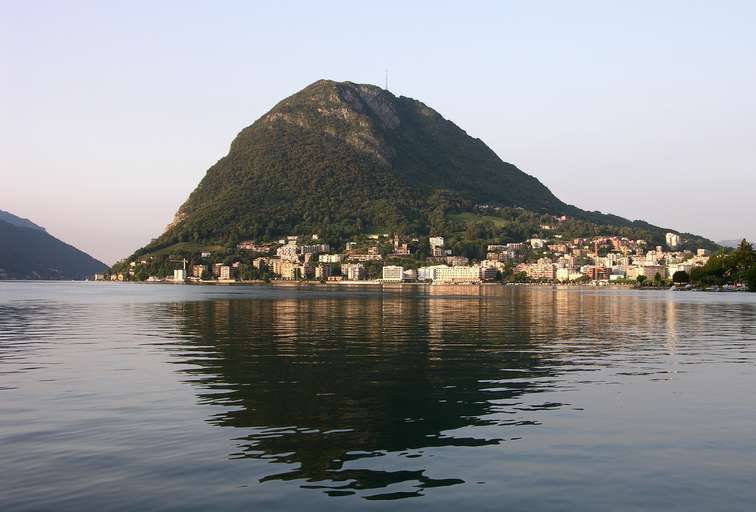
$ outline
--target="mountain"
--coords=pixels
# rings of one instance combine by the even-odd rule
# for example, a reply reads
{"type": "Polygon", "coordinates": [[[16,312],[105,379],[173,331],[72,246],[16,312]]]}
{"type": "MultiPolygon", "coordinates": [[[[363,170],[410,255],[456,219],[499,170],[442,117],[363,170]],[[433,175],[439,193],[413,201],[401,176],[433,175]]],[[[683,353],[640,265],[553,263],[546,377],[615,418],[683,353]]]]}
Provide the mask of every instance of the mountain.
{"type": "MultiPolygon", "coordinates": [[[[50,235],[42,228],[24,219],[19,219],[26,222],[11,223],[0,219],[0,279],[56,279],[79,280],[92,276],[96,273],[106,271],[108,266],[70,245],[65,243],[50,235]]],[[[19,218],[5,212],[3,218],[19,218]]]]}
{"type": "MultiPolygon", "coordinates": [[[[163,249],[181,242],[230,243],[243,239],[270,239],[292,233],[318,233],[330,240],[342,241],[361,232],[396,232],[408,235],[424,235],[449,232],[459,228],[455,215],[487,208],[514,208],[542,214],[565,216],[596,225],[624,227],[629,234],[648,235],[650,241],[663,243],[665,230],[641,221],[631,221],[617,216],[585,211],[561,201],[538,179],[501,160],[490,148],[418,100],[402,97],[372,85],[320,80],[287,98],[235,137],[226,156],[213,165],[180,209],[166,231],[137,254],[163,249]]],[[[710,246],[714,243],[691,235],[691,239],[710,246]]]]}
{"type": "Polygon", "coordinates": [[[741,244],[742,238],[741,239],[737,239],[721,240],[717,242],[720,246],[730,248],[736,248],[741,244]]]}
{"type": "Polygon", "coordinates": [[[43,227],[39,226],[28,219],[19,217],[9,212],[0,209],[0,220],[11,224],[15,226],[36,229],[43,231],[47,231],[43,227]]]}

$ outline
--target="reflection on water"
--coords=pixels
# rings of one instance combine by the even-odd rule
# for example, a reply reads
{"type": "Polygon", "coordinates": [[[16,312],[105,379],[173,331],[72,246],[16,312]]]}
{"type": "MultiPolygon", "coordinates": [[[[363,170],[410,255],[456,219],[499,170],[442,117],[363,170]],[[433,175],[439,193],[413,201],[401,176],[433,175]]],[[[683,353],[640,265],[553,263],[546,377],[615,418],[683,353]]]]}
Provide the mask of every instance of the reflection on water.
{"type": "MultiPolygon", "coordinates": [[[[537,392],[553,387],[556,375],[584,368],[586,364],[612,365],[612,353],[630,349],[639,365],[628,372],[663,376],[666,371],[653,357],[654,352],[674,352],[679,332],[675,302],[660,304],[642,297],[582,295],[563,289],[529,295],[512,301],[513,291],[495,287],[430,287],[429,296],[397,293],[367,298],[324,297],[308,299],[294,298],[272,301],[223,300],[174,304],[168,315],[179,319],[184,339],[176,356],[195,365],[186,370],[202,399],[224,404],[230,409],[209,419],[215,425],[253,430],[237,441],[238,451],[231,457],[250,457],[285,463],[292,469],[271,473],[260,480],[297,480],[304,488],[322,489],[334,496],[381,488],[400,482],[412,482],[412,492],[364,493],[372,499],[405,497],[422,494],[425,488],[465,483],[462,478],[435,478],[423,471],[359,469],[357,461],[394,452],[406,458],[420,458],[429,447],[480,446],[504,443],[512,434],[506,427],[539,424],[539,420],[529,418],[528,411],[560,408],[568,404],[538,401],[537,392]],[[498,425],[497,437],[487,438],[468,426],[498,425]],[[648,329],[648,336],[621,339],[638,326],[648,329]],[[657,326],[664,325],[665,344],[646,345],[649,339],[658,340],[657,326]]],[[[704,304],[687,309],[683,333],[696,325],[704,304]]]]}
{"type": "MultiPolygon", "coordinates": [[[[238,475],[249,463],[255,478],[244,486],[263,489],[277,481],[271,492],[280,499],[296,488],[307,505],[307,496],[351,496],[375,500],[425,498],[448,487],[464,499],[513,477],[472,469],[497,467],[492,454],[502,458],[498,468],[555,478],[560,466],[529,467],[525,457],[515,466],[507,466],[506,453],[517,454],[530,442],[547,444],[567,433],[576,436],[598,427],[581,424],[588,408],[598,408],[597,390],[622,389],[626,399],[633,396],[632,382],[667,382],[699,365],[754,364],[756,303],[750,297],[682,294],[454,286],[387,290],[382,292],[335,289],[275,290],[264,288],[231,291],[190,287],[121,287],[128,292],[115,300],[119,287],[90,288],[73,297],[0,298],[0,391],[17,405],[25,399],[45,400],[45,392],[24,393],[31,381],[70,379],[60,367],[74,367],[94,375],[86,384],[109,381],[117,369],[144,383],[177,375],[176,384],[196,396],[195,404],[143,395],[164,410],[203,411],[212,437],[229,441],[207,464],[208,475],[220,462],[238,475]],[[150,373],[128,361],[147,356],[171,367],[150,373]],[[76,346],[76,361],[66,356],[76,346]]],[[[106,405],[107,397],[87,388],[87,399],[94,408],[106,405]]],[[[211,503],[217,506],[237,504],[230,494],[211,503]]],[[[183,457],[181,450],[171,453],[178,463],[203,464],[183,457]]],[[[99,439],[109,436],[107,426],[92,433],[99,439]]],[[[28,421],[55,422],[26,412],[28,421]]],[[[533,482],[532,496],[537,496],[543,482],[533,482]]],[[[76,405],[77,396],[55,398],[76,405]]],[[[7,494],[6,504],[13,504],[14,493],[7,494]]],[[[568,444],[555,444],[553,450],[564,450],[568,444]]],[[[140,425],[132,411],[128,421],[140,425]]],[[[160,421],[171,423],[170,413],[160,421]]]]}

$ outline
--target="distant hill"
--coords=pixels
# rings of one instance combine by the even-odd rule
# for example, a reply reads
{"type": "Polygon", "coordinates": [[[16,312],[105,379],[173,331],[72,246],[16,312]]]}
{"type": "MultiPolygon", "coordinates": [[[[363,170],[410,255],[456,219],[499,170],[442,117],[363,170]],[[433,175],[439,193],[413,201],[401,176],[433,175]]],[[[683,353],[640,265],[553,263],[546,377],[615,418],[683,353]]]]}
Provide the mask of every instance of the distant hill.
{"type": "MultiPolygon", "coordinates": [[[[137,253],[156,251],[181,243],[230,243],[244,239],[270,239],[292,233],[318,233],[328,241],[343,241],[359,233],[394,232],[409,235],[447,234],[460,227],[451,220],[462,213],[507,207],[526,210],[541,215],[564,215],[593,225],[622,227],[629,236],[646,237],[651,243],[664,244],[664,233],[671,230],[609,214],[586,211],[560,201],[540,180],[501,160],[490,148],[418,100],[395,96],[388,91],[372,85],[320,80],[287,98],[237,135],[227,154],[211,167],[163,234],[137,253]]],[[[715,247],[714,242],[689,234],[683,234],[694,246],[715,247]]]]}
{"type": "Polygon", "coordinates": [[[19,227],[24,227],[46,231],[45,228],[42,227],[25,218],[19,217],[9,212],[0,209],[0,221],[3,221],[19,227]]]}
{"type": "MultiPolygon", "coordinates": [[[[103,263],[70,245],[65,243],[50,235],[42,228],[22,218],[22,225],[0,220],[0,279],[55,279],[80,280],[92,276],[96,273],[105,271],[108,267],[103,263]]],[[[17,219],[18,217],[2,212],[17,219]]]]}
{"type": "Polygon", "coordinates": [[[742,238],[740,239],[722,240],[717,243],[723,247],[732,248],[737,248],[741,243],[743,239],[742,238]]]}

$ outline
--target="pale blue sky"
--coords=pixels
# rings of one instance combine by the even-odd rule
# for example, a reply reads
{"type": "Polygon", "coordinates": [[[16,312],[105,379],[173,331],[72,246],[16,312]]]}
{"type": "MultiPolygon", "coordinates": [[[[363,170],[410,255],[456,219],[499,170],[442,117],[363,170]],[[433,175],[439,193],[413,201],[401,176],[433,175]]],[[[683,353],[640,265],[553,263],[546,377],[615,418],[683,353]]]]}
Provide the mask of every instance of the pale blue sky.
{"type": "Polygon", "coordinates": [[[389,67],[391,92],[420,99],[490,146],[501,158],[538,177],[566,202],[718,238],[756,237],[756,64],[756,2],[268,2],[26,2],[1,2],[0,33],[0,207],[39,223],[59,237],[110,263],[156,237],[211,164],[225,154],[233,137],[284,97],[321,78],[383,84],[384,70],[389,67]]]}

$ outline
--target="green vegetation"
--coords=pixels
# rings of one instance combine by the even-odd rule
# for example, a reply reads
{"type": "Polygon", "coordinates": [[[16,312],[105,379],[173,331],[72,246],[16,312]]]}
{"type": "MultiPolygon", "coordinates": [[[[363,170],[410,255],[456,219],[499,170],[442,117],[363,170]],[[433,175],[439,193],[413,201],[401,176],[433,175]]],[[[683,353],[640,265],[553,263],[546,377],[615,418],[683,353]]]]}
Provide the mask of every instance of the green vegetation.
{"type": "Polygon", "coordinates": [[[133,275],[128,275],[127,280],[143,281],[152,276],[162,279],[173,275],[174,270],[183,267],[182,260],[186,259],[187,273],[191,275],[191,266],[196,265],[205,265],[208,269],[202,279],[208,279],[212,276],[211,271],[212,266],[216,264],[231,265],[236,262],[248,262],[240,264],[233,272],[234,277],[244,280],[268,280],[272,277],[269,272],[256,269],[249,263],[254,256],[259,256],[248,251],[237,249],[235,244],[229,244],[225,247],[216,245],[203,246],[192,243],[183,243],[148,254],[144,254],[132,259],[135,263],[134,268],[130,267],[127,260],[120,261],[112,267],[112,273],[127,273],[132,270],[133,275]],[[210,252],[209,256],[202,257],[201,252],[210,252]]]}
{"type": "Polygon", "coordinates": [[[752,291],[756,291],[756,253],[752,245],[743,239],[738,248],[730,252],[721,251],[709,258],[708,262],[702,267],[692,269],[690,276],[691,283],[701,286],[715,286],[744,284],[752,291]]]}
{"type": "Polygon", "coordinates": [[[678,271],[673,274],[672,279],[673,283],[678,284],[685,284],[690,282],[690,275],[686,272],[682,270],[678,271]]]}
{"type": "MultiPolygon", "coordinates": [[[[177,213],[176,222],[161,236],[137,252],[135,256],[181,251],[185,244],[227,244],[246,239],[271,240],[291,233],[317,233],[334,247],[359,234],[377,232],[419,236],[438,234],[454,237],[465,255],[480,256],[483,241],[496,239],[521,240],[539,232],[544,219],[565,215],[571,219],[560,227],[565,237],[610,233],[645,239],[654,244],[662,244],[665,230],[648,224],[598,212],[586,212],[559,200],[540,181],[501,159],[484,144],[417,100],[398,96],[374,86],[320,80],[279,103],[272,110],[237,135],[227,155],[214,164],[177,213]]],[[[716,248],[712,242],[690,235],[682,236],[696,247],[716,248]]]]}

